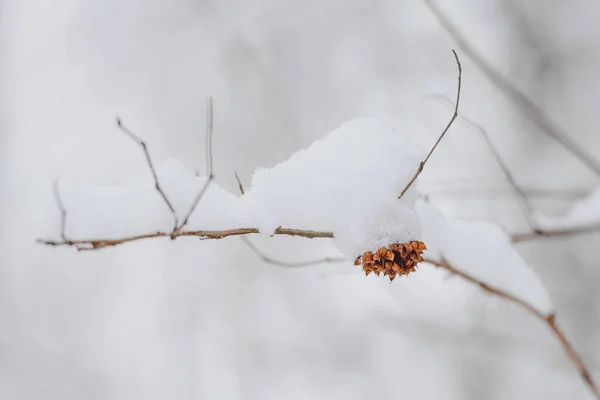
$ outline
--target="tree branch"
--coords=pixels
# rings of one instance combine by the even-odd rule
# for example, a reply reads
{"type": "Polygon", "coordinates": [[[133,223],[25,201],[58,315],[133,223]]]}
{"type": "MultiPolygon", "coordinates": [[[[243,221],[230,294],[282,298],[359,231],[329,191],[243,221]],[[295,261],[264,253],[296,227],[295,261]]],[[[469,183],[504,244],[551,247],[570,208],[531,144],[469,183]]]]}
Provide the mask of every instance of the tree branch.
{"type": "Polygon", "coordinates": [[[574,236],[586,234],[600,233],[600,224],[570,228],[566,229],[548,230],[537,229],[531,232],[511,234],[511,240],[514,243],[524,242],[542,238],[558,238],[574,236]]]}
{"type": "MultiPolygon", "coordinates": [[[[95,250],[107,247],[111,247],[126,243],[145,239],[167,237],[174,239],[181,237],[198,237],[202,240],[211,239],[220,239],[231,236],[235,236],[260,233],[257,228],[236,228],[225,230],[210,230],[180,231],[175,233],[159,232],[137,235],[113,239],[90,239],[64,240],[58,241],[38,239],[38,243],[54,246],[75,246],[79,250],[95,250]]],[[[333,238],[333,233],[298,229],[284,228],[279,227],[275,230],[273,235],[280,235],[295,236],[307,238],[333,238]]]]}
{"type": "Polygon", "coordinates": [[[423,170],[425,165],[429,159],[432,154],[435,150],[457,117],[460,98],[461,89],[462,73],[462,67],[456,51],[452,50],[457,64],[458,70],[458,82],[456,100],[455,105],[454,112],[449,122],[433,146],[424,160],[420,164],[417,170],[414,175],[402,191],[398,198],[399,199],[403,197],[404,195],[416,180],[423,170]]]}
{"type": "Polygon", "coordinates": [[[146,143],[139,138],[134,132],[129,129],[124,125],[119,117],[117,117],[116,120],[118,128],[128,135],[129,137],[141,147],[145,155],[147,163],[151,171],[155,184],[156,189],[163,199],[165,203],[173,215],[174,221],[174,230],[176,230],[178,226],[178,220],[175,209],[162,188],[159,182],[157,174],[148,150],[146,143]]]}
{"type": "Polygon", "coordinates": [[[60,193],[60,189],[58,181],[54,181],[53,186],[53,192],[55,201],[58,208],[61,216],[60,225],[60,234],[63,241],[67,242],[66,231],[66,219],[67,215],[62,198],[60,193]]]}
{"type": "MultiPolygon", "coordinates": [[[[537,230],[537,225],[533,217],[533,209],[525,191],[517,182],[513,174],[504,161],[498,150],[491,139],[490,135],[485,128],[473,120],[463,114],[460,114],[459,119],[465,122],[478,132],[484,140],[487,146],[491,152],[497,164],[504,174],[514,193],[517,198],[524,217],[532,230],[537,230]]],[[[451,100],[445,96],[441,95],[435,95],[431,97],[439,99],[451,107],[451,100]]]]}
{"type": "Polygon", "coordinates": [[[243,186],[241,180],[238,175],[236,171],[235,173],[235,177],[237,181],[239,190],[242,195],[246,194],[243,186]]]}
{"type": "Polygon", "coordinates": [[[244,236],[240,237],[244,243],[249,247],[256,256],[266,263],[283,267],[290,267],[294,268],[299,267],[305,267],[319,264],[324,263],[330,263],[346,261],[346,258],[342,257],[326,257],[318,259],[308,261],[298,262],[289,262],[275,259],[268,256],[255,246],[249,239],[244,236]]]}
{"type": "Polygon", "coordinates": [[[478,53],[475,50],[460,31],[453,23],[450,19],[433,0],[424,0],[424,2],[437,19],[444,29],[458,45],[465,54],[472,59],[474,63],[478,66],[493,84],[513,102],[522,113],[539,128],[561,145],[569,152],[600,177],[600,165],[598,161],[594,159],[578,146],[576,142],[563,132],[550,119],[535,103],[495,69],[478,53]]]}
{"type": "Polygon", "coordinates": [[[212,97],[208,97],[207,101],[206,124],[206,142],[205,146],[207,165],[207,171],[208,179],[198,193],[193,202],[181,225],[177,226],[171,235],[172,240],[176,237],[176,233],[180,232],[187,224],[191,216],[207,191],[211,183],[214,179],[213,157],[212,152],[213,113],[213,106],[212,97]]]}
{"type": "Polygon", "coordinates": [[[426,263],[445,269],[458,276],[478,286],[483,290],[487,292],[498,296],[510,302],[517,304],[533,316],[547,325],[557,338],[568,357],[591,390],[595,397],[600,400],[600,392],[592,379],[588,369],[565,336],[561,329],[557,326],[554,313],[546,315],[525,300],[504,291],[479,280],[471,275],[460,270],[445,261],[439,261],[428,259],[424,259],[426,263]]]}
{"type": "MultiPolygon", "coordinates": [[[[157,232],[114,239],[87,239],[69,240],[65,234],[66,228],[67,213],[60,195],[58,184],[55,181],[54,190],[55,199],[61,215],[61,240],[57,241],[37,239],[39,243],[54,246],[73,246],[80,250],[95,250],[149,238],[168,237],[174,239],[187,236],[196,237],[202,240],[211,239],[220,239],[231,236],[241,236],[245,244],[259,257],[265,262],[286,267],[300,267],[322,263],[342,261],[343,259],[330,257],[304,262],[287,262],[276,260],[265,255],[243,235],[260,233],[257,228],[242,228],[214,231],[208,230],[182,231],[189,219],[200,202],[214,177],[212,155],[213,110],[211,97],[207,102],[207,116],[206,143],[208,179],[197,195],[181,225],[179,225],[176,213],[160,184],[146,145],[140,138],[122,124],[121,120],[117,118],[118,127],[123,131],[142,148],[154,179],[156,189],[173,214],[175,225],[172,232],[157,232]]],[[[583,362],[556,323],[554,314],[545,315],[533,306],[520,298],[479,280],[472,276],[455,268],[447,262],[426,259],[425,262],[444,269],[478,286],[483,290],[520,306],[532,315],[546,324],[556,336],[567,355],[596,397],[600,400],[600,394],[583,362]]],[[[456,100],[453,115],[446,127],[410,181],[399,196],[400,199],[416,180],[434,151],[458,116],[462,75],[462,67],[456,52],[452,49],[458,68],[458,84],[456,100]]],[[[518,242],[537,237],[565,236],[570,234],[581,233],[590,229],[600,230],[600,226],[576,230],[546,231],[537,230],[532,234],[513,235],[513,242],[518,242]]],[[[333,232],[325,232],[278,227],[272,235],[285,235],[309,238],[334,238],[333,232]]],[[[239,177],[235,174],[242,195],[244,190],[239,177]]],[[[507,172],[509,179],[516,188],[516,184],[507,172]]]]}

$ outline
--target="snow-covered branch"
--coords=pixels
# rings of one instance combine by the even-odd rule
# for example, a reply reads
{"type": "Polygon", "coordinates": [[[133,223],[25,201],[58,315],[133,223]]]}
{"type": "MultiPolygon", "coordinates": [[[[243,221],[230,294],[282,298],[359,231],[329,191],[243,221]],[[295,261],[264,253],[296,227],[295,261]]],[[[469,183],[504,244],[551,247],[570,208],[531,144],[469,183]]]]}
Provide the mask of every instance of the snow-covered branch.
{"type": "MultiPolygon", "coordinates": [[[[122,131],[141,147],[154,180],[155,188],[172,214],[174,219],[174,226],[173,231],[177,230],[179,224],[175,209],[162,187],[157,176],[157,173],[146,143],[142,140],[131,130],[124,125],[121,119],[117,116],[116,121],[118,128],[122,131]]],[[[61,213],[64,214],[65,212],[62,200],[57,200],[61,209],[61,213]]]]}
{"type": "MultiPolygon", "coordinates": [[[[417,201],[417,180],[426,163],[458,116],[462,71],[458,57],[453,50],[458,68],[458,89],[452,117],[428,153],[412,143],[407,134],[379,121],[366,119],[350,121],[273,168],[256,170],[247,191],[236,174],[241,197],[235,196],[219,188],[214,179],[212,156],[212,99],[208,100],[206,139],[207,176],[199,176],[189,173],[180,162],[169,161],[155,167],[145,142],[118,120],[118,127],[142,148],[152,176],[144,181],[120,187],[87,187],[75,184],[55,184],[55,205],[59,211],[59,220],[49,224],[50,238],[37,240],[51,246],[71,246],[81,250],[95,250],[150,238],[196,237],[203,240],[240,236],[251,250],[265,262],[286,267],[300,267],[326,262],[343,261],[337,258],[325,258],[303,262],[283,262],[267,256],[244,236],[252,234],[279,235],[331,239],[346,258],[361,264],[364,272],[387,275],[390,280],[413,272],[422,261],[445,269],[489,292],[519,305],[549,326],[586,382],[599,399],[598,391],[582,361],[555,322],[553,302],[540,280],[512,243],[530,239],[524,235],[511,237],[494,224],[445,218],[433,205],[417,201]]],[[[600,204],[595,197],[574,210],[565,222],[549,218],[534,229],[535,237],[566,235],[565,223],[579,220],[600,204]]]]}

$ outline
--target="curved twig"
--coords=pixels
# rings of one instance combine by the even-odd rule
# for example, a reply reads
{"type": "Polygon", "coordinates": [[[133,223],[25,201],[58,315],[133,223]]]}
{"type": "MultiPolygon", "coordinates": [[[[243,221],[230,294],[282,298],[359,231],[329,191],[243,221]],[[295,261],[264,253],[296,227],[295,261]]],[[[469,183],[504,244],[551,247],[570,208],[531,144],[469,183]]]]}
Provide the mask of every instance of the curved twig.
{"type": "Polygon", "coordinates": [[[455,50],[452,49],[457,65],[458,69],[458,82],[456,100],[455,105],[454,112],[450,120],[445,128],[431,149],[426,157],[419,165],[417,170],[411,179],[402,191],[398,198],[402,198],[404,195],[416,180],[423,170],[425,165],[449,129],[456,119],[458,115],[458,110],[460,98],[462,77],[462,66],[455,50]]]}
{"type": "Polygon", "coordinates": [[[241,236],[242,241],[247,245],[254,254],[264,262],[270,264],[285,267],[297,268],[311,266],[324,263],[330,263],[346,261],[346,258],[342,257],[325,257],[317,259],[307,261],[293,262],[284,261],[273,258],[268,256],[257,247],[245,236],[241,236]]]}

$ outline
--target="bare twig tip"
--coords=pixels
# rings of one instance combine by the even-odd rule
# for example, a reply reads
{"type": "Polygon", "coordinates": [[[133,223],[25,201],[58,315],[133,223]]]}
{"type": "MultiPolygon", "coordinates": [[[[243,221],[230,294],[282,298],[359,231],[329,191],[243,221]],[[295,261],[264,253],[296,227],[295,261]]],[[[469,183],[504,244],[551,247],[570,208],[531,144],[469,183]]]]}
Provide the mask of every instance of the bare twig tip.
{"type": "Polygon", "coordinates": [[[236,180],[237,180],[239,191],[240,191],[243,196],[245,193],[244,187],[241,181],[241,180],[238,175],[237,172],[234,172],[236,180]]]}
{"type": "Polygon", "coordinates": [[[456,51],[452,50],[458,67],[458,82],[456,96],[456,100],[453,114],[450,120],[427,155],[424,160],[421,161],[417,170],[411,179],[407,184],[398,197],[398,199],[402,198],[409,188],[413,185],[417,178],[422,172],[426,164],[433,153],[445,135],[456,119],[458,115],[458,111],[460,99],[462,79],[462,67],[456,51]]]}
{"type": "Polygon", "coordinates": [[[529,96],[503,75],[479,54],[458,27],[433,0],[424,0],[425,3],[447,33],[451,36],[458,46],[487,77],[490,81],[514,103],[522,114],[561,145],[570,153],[579,160],[598,176],[600,176],[600,164],[596,158],[591,155],[551,120],[550,116],[533,101],[529,96]]]}

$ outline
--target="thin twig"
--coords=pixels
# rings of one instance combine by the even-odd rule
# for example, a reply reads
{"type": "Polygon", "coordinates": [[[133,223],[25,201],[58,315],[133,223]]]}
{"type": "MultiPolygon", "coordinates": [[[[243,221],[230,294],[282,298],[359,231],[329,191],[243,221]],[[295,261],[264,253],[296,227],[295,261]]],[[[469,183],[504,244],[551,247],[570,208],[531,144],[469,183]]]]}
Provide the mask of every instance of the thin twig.
{"type": "Polygon", "coordinates": [[[145,155],[147,163],[151,171],[154,181],[156,189],[163,199],[165,203],[168,207],[172,214],[174,219],[174,229],[176,229],[178,225],[178,220],[176,212],[172,204],[169,200],[167,196],[159,182],[157,174],[148,150],[146,143],[142,140],[132,131],[124,125],[119,117],[117,117],[116,120],[118,128],[128,135],[129,137],[141,147],[145,155]]]}
{"type": "Polygon", "coordinates": [[[300,262],[289,262],[275,259],[268,256],[255,246],[249,239],[244,236],[241,236],[242,241],[251,249],[256,256],[266,263],[279,266],[296,268],[297,267],[305,267],[325,263],[341,262],[347,260],[342,257],[326,257],[318,259],[308,261],[300,262]]]}
{"type": "MultiPolygon", "coordinates": [[[[520,202],[523,214],[531,228],[531,232],[512,234],[511,236],[512,242],[521,242],[528,241],[540,238],[548,238],[563,237],[600,232],[600,224],[567,229],[547,230],[541,229],[537,224],[533,216],[533,209],[529,200],[526,192],[516,181],[513,174],[506,165],[490,138],[488,133],[483,127],[467,117],[467,116],[460,114],[459,119],[464,121],[480,132],[486,143],[493,154],[496,161],[502,170],[520,202]]],[[[436,95],[432,97],[439,98],[451,106],[451,100],[442,95],[436,95]]]]}
{"type": "Polygon", "coordinates": [[[478,53],[474,49],[465,37],[449,18],[433,0],[424,0],[424,2],[435,16],[446,31],[455,41],[465,54],[470,57],[473,61],[491,81],[495,86],[517,105],[517,107],[526,117],[578,159],[597,175],[600,177],[600,163],[589,155],[582,149],[567,135],[557,126],[550,119],[530,98],[496,70],[478,53]]]}
{"type": "Polygon", "coordinates": [[[593,381],[587,368],[562,331],[556,324],[554,313],[549,314],[545,314],[527,301],[481,281],[467,273],[457,269],[447,262],[426,259],[425,262],[438,267],[443,268],[458,276],[472,283],[477,285],[483,290],[498,296],[523,308],[532,315],[547,325],[552,331],[559,341],[563,349],[597,399],[600,399],[600,392],[593,381]]]}
{"type": "Polygon", "coordinates": [[[412,178],[405,187],[402,191],[398,198],[402,198],[404,195],[412,185],[423,170],[425,165],[429,159],[432,154],[435,150],[457,117],[460,98],[462,77],[462,67],[456,51],[452,49],[457,65],[458,69],[458,82],[456,100],[454,111],[452,117],[447,125],[433,146],[424,160],[420,164],[417,170],[412,178]]]}
{"type": "Polygon", "coordinates": [[[207,176],[212,177],[214,168],[213,165],[212,140],[212,137],[214,121],[213,100],[210,95],[207,99],[206,108],[207,106],[206,113],[205,146],[206,156],[207,176]]]}
{"type": "MultiPolygon", "coordinates": [[[[164,237],[169,237],[173,239],[180,237],[187,237],[194,236],[203,239],[220,239],[231,236],[235,236],[260,233],[257,228],[237,228],[226,230],[210,230],[180,231],[175,233],[159,232],[131,236],[113,239],[89,239],[67,240],[55,241],[51,240],[37,239],[38,243],[54,246],[74,246],[81,250],[95,250],[107,247],[111,247],[130,242],[146,239],[164,237]],[[79,248],[83,246],[86,248],[79,248]]],[[[333,232],[323,232],[307,230],[284,228],[279,228],[274,231],[273,235],[280,235],[295,236],[307,238],[333,238],[333,232]]]]}
{"type": "MultiPolygon", "coordinates": [[[[452,195],[458,192],[473,192],[479,190],[491,190],[496,192],[505,188],[494,184],[490,183],[488,179],[452,178],[453,179],[443,178],[441,179],[429,179],[428,183],[436,187],[427,189],[427,193],[442,193],[452,195]]],[[[529,198],[541,198],[559,201],[571,201],[580,200],[590,195],[589,189],[577,188],[556,189],[552,188],[534,187],[523,188],[525,195],[529,198]]]]}
{"type": "Polygon", "coordinates": [[[238,187],[242,195],[246,194],[243,186],[241,180],[238,175],[236,171],[235,173],[235,177],[237,181],[238,185],[238,187]]]}
{"type": "Polygon", "coordinates": [[[60,189],[58,181],[54,181],[53,186],[53,192],[55,201],[61,215],[60,226],[60,233],[61,237],[64,242],[68,242],[66,235],[66,223],[67,213],[60,193],[60,189]]]}
{"type": "MultiPolygon", "coordinates": [[[[505,163],[496,147],[491,139],[489,134],[485,128],[473,120],[463,114],[460,114],[459,119],[465,122],[480,133],[496,162],[504,174],[518,200],[520,206],[524,217],[532,230],[537,230],[537,225],[533,217],[533,209],[525,191],[517,182],[513,174],[505,163]]],[[[443,95],[434,95],[433,97],[441,100],[451,107],[452,103],[450,99],[443,95]]]]}
{"type": "Polygon", "coordinates": [[[511,234],[511,241],[514,243],[524,242],[542,238],[558,238],[574,236],[586,234],[600,233],[600,224],[586,226],[563,229],[549,230],[537,229],[531,232],[511,234]]]}
{"type": "Polygon", "coordinates": [[[190,208],[183,221],[172,233],[171,237],[174,238],[176,233],[180,232],[187,224],[191,216],[207,191],[215,176],[214,175],[212,147],[213,119],[213,104],[212,97],[208,97],[207,100],[206,125],[206,141],[205,145],[206,153],[208,179],[196,196],[190,208]]]}

